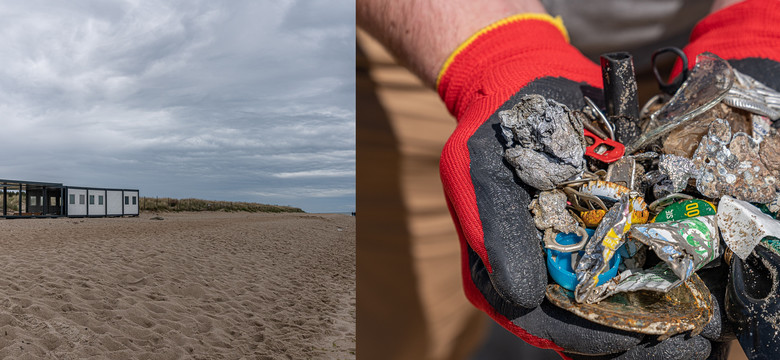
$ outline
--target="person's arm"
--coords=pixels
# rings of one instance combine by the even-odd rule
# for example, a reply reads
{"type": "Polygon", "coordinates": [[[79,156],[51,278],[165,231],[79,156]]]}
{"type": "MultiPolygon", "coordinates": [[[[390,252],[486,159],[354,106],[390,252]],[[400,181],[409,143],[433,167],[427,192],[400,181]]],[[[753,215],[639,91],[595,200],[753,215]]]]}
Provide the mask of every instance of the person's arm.
{"type": "Polygon", "coordinates": [[[710,13],[712,13],[722,9],[728,6],[729,6],[745,0],[714,0],[710,10],[710,13]]]}
{"type": "Polygon", "coordinates": [[[496,21],[515,14],[526,13],[535,13],[546,14],[545,9],[538,0],[529,0],[511,1],[507,0],[489,1],[456,0],[446,1],[402,0],[358,0],[356,4],[357,16],[357,25],[365,30],[379,41],[403,64],[424,81],[427,86],[434,88],[437,77],[446,59],[456,48],[479,30],[496,21]]]}

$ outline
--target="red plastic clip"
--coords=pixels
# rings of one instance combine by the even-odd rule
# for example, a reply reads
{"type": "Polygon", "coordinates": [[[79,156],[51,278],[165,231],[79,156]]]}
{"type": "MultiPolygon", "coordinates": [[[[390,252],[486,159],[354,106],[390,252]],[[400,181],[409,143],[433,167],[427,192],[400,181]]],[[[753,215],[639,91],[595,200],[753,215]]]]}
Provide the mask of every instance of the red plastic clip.
{"type": "Polygon", "coordinates": [[[586,150],[585,155],[603,162],[606,163],[611,163],[621,158],[625,153],[625,146],[619,142],[609,139],[602,139],[595,135],[587,129],[584,129],[584,135],[592,140],[593,144],[587,147],[586,150]],[[597,149],[601,154],[597,153],[597,149]]]}

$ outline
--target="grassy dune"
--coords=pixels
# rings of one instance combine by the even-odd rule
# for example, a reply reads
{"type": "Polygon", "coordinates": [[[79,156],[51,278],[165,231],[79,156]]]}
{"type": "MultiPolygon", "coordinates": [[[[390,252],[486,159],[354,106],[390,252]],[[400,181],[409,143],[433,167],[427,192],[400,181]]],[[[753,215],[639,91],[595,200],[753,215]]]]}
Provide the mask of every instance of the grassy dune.
{"type": "Polygon", "coordinates": [[[209,211],[244,212],[303,213],[303,209],[288,206],[270,205],[257,203],[243,202],[215,201],[187,198],[189,199],[160,198],[140,197],[139,211],[171,212],[186,211],[209,211]]]}
{"type": "MultiPolygon", "coordinates": [[[[141,197],[139,205],[139,211],[169,212],[190,211],[214,211],[237,212],[259,212],[282,213],[303,213],[303,209],[288,206],[270,205],[257,203],[245,202],[213,201],[189,198],[187,199],[163,198],[141,197]]],[[[8,194],[8,211],[19,211],[19,205],[18,194],[8,194]]],[[[0,209],[2,209],[2,196],[0,196],[0,209]]]]}

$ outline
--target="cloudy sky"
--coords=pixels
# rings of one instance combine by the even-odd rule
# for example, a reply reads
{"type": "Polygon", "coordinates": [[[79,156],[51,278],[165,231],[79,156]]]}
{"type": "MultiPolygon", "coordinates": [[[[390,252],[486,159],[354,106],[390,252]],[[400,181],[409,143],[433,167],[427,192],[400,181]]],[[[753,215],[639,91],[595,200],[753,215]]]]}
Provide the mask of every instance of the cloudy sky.
{"type": "Polygon", "coordinates": [[[70,185],[140,189],[142,196],[151,196],[256,202],[300,207],[309,212],[334,212],[355,211],[354,0],[99,1],[0,1],[0,139],[3,151],[0,178],[64,183],[70,185]]]}

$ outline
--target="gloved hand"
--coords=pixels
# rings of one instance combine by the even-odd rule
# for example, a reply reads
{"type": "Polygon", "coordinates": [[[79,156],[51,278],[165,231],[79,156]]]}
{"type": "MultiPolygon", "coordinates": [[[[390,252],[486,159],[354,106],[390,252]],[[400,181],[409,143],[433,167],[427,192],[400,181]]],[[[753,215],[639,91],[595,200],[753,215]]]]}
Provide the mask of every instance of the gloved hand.
{"type": "Polygon", "coordinates": [[[726,60],[736,69],[750,76],[776,90],[780,89],[780,33],[780,29],[777,25],[780,18],[780,2],[773,0],[747,0],[722,9],[709,15],[697,24],[692,32],[690,42],[683,50],[689,59],[689,67],[693,68],[696,55],[706,51],[712,52],[726,60]]]}
{"type": "MultiPolygon", "coordinates": [[[[562,354],[584,354],[635,359],[651,357],[687,359],[706,358],[710,351],[710,341],[700,336],[678,335],[661,342],[654,341],[656,337],[613,329],[590,322],[551,304],[544,297],[547,273],[540,242],[541,235],[534,225],[528,206],[535,190],[520,181],[504,161],[498,112],[511,108],[523,95],[540,94],[575,109],[584,107],[583,95],[601,99],[601,70],[568,44],[568,36],[560,20],[544,15],[526,14],[504,20],[487,28],[470,39],[449,58],[440,74],[437,89],[449,110],[458,120],[458,125],[443,150],[440,167],[446,197],[461,240],[464,288],[470,301],[504,327],[534,346],[553,349],[562,354]]],[[[719,316],[712,325],[719,326],[719,316]]]]}

